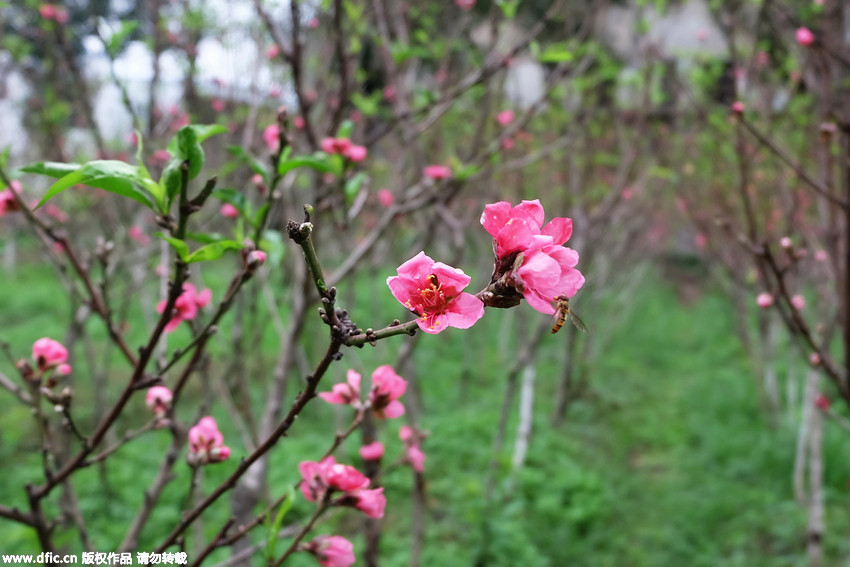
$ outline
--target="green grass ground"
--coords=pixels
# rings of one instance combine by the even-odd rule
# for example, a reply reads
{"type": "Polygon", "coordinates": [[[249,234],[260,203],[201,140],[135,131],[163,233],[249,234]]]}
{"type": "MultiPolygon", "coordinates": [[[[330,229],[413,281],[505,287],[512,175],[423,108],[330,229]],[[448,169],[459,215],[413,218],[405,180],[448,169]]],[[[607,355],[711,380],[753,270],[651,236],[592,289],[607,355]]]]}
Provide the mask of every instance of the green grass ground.
{"type": "MultiPolygon", "coordinates": [[[[485,503],[486,476],[511,350],[503,349],[497,336],[506,313],[492,313],[469,332],[451,330],[436,337],[425,337],[414,358],[426,408],[420,424],[432,434],[426,442],[428,491],[427,536],[421,564],[445,566],[782,566],[805,565],[805,511],[792,500],[791,478],[796,432],[790,417],[771,428],[758,406],[750,365],[732,330],[731,302],[710,292],[690,308],[680,305],[671,286],[655,278],[640,291],[641,306],[619,321],[617,312],[581,313],[591,329],[611,324],[616,330],[604,353],[591,364],[588,393],[572,405],[565,424],[555,430],[549,425],[565,336],[546,334],[538,364],[533,437],[526,467],[514,477],[509,470],[517,412],[512,417],[493,502],[485,503]]],[[[96,549],[109,552],[116,546],[154,474],[159,453],[169,444],[166,432],[154,432],[117,456],[104,472],[93,468],[77,473],[74,480],[96,549]]],[[[31,341],[43,335],[60,336],[67,309],[55,305],[56,290],[44,283],[45,268],[24,267],[3,285],[17,299],[3,309],[0,337],[24,356],[31,341]]],[[[22,485],[40,472],[30,416],[0,391],[0,502],[24,506],[22,485]]],[[[271,490],[276,495],[298,478],[297,462],[319,457],[334,430],[336,409],[315,401],[272,455],[271,490]]],[[[846,542],[850,524],[847,482],[850,472],[846,434],[827,423],[826,447],[828,564],[844,564],[850,549],[846,542]]],[[[409,554],[411,473],[398,468],[385,476],[388,505],[382,549],[385,566],[407,565],[409,554]]],[[[189,469],[182,463],[143,537],[142,550],[154,544],[177,520],[189,469]]],[[[368,372],[391,359],[404,338],[347,354],[328,376],[329,383],[341,380],[350,365],[368,372]]],[[[30,531],[0,519],[0,551],[33,553],[38,547],[30,531]]],[[[322,525],[322,533],[356,534],[359,517],[350,510],[322,525]]],[[[363,307],[388,318],[399,315],[391,300],[379,300],[361,281],[363,307]]],[[[402,453],[396,435],[400,422],[380,424],[390,461],[402,453]]],[[[208,490],[232,470],[233,462],[208,468],[204,486],[208,490]]],[[[224,500],[203,525],[209,538],[228,512],[224,500]]],[[[354,438],[338,453],[340,461],[357,463],[354,438]]],[[[237,436],[219,408],[212,410],[236,448],[237,436]]],[[[311,510],[301,499],[286,518],[294,520],[311,510]]],[[[79,553],[78,540],[60,532],[57,540],[79,553]]],[[[295,558],[293,565],[315,565],[311,558],[295,558]]],[[[2,370],[10,376],[15,370],[4,360],[2,370]]],[[[209,563],[226,558],[224,551],[209,563]]]]}

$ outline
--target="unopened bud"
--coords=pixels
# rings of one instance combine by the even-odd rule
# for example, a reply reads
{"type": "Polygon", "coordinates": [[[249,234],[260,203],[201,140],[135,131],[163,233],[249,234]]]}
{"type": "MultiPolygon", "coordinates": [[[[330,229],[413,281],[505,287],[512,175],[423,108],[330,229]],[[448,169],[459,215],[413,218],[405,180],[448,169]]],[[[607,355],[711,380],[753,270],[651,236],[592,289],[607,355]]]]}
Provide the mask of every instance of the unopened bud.
{"type": "Polygon", "coordinates": [[[264,264],[267,256],[265,252],[258,250],[253,250],[248,254],[246,262],[247,268],[252,271],[255,270],[264,264]]]}

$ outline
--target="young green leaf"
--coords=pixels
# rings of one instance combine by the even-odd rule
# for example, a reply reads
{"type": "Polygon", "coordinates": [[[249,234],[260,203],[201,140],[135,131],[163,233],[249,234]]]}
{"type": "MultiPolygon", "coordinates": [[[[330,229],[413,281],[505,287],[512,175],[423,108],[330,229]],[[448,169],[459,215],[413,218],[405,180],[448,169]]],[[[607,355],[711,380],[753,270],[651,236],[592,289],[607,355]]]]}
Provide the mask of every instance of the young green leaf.
{"type": "Polygon", "coordinates": [[[294,169],[301,167],[308,167],[322,173],[331,173],[335,172],[335,168],[329,163],[328,155],[318,152],[310,156],[301,156],[289,159],[285,161],[282,159],[277,171],[280,175],[284,175],[294,169]]]}
{"type": "Polygon", "coordinates": [[[150,189],[149,181],[140,176],[137,167],[120,161],[110,160],[97,160],[85,164],[74,171],[63,176],[51,186],[36,208],[41,206],[54,196],[75,185],[86,185],[131,198],[149,208],[154,209],[154,205],[150,195],[137,187],[141,186],[150,189]]]}
{"type": "Polygon", "coordinates": [[[190,252],[188,245],[182,240],[168,236],[161,232],[157,232],[155,235],[170,244],[175,250],[180,258],[184,263],[188,263],[190,252]]]}
{"type": "Polygon", "coordinates": [[[29,173],[44,175],[55,178],[60,178],[79,169],[81,164],[56,162],[37,162],[21,168],[21,171],[29,173]]]}
{"type": "Polygon", "coordinates": [[[279,509],[275,517],[274,521],[271,521],[271,514],[269,514],[269,533],[267,537],[266,552],[267,559],[270,565],[274,558],[275,548],[279,539],[278,535],[280,531],[285,516],[292,506],[295,495],[295,490],[290,484],[287,489],[286,496],[279,509]]]}
{"type": "Polygon", "coordinates": [[[210,244],[205,245],[188,255],[186,262],[190,263],[215,260],[222,257],[227,250],[237,250],[244,247],[241,243],[231,240],[224,240],[210,244]]]}

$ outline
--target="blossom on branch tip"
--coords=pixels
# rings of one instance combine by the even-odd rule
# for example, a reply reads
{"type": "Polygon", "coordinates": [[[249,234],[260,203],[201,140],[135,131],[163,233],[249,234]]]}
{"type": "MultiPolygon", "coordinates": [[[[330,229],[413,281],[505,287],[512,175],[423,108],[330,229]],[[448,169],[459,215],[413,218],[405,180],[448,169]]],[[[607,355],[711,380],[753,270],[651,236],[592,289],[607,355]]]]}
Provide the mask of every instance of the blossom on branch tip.
{"type": "Polygon", "coordinates": [[[223,445],[223,436],[219,430],[216,421],[211,416],[207,416],[200,419],[199,423],[191,428],[188,433],[190,460],[191,464],[203,464],[223,461],[229,458],[231,451],[229,447],[223,445]]]}
{"type": "Polygon", "coordinates": [[[554,245],[563,245],[572,235],[572,219],[556,217],[544,226],[545,213],[539,200],[528,201],[524,200],[518,206],[513,206],[508,202],[504,201],[486,205],[480,219],[481,224],[494,239],[496,255],[502,258],[513,252],[521,251],[527,248],[532,242],[532,237],[541,234],[552,236],[554,245]]]}
{"type": "Polygon", "coordinates": [[[324,567],[349,567],[354,564],[355,560],[352,543],[341,536],[335,536],[319,535],[310,542],[303,545],[302,550],[314,555],[319,563],[324,567]]]}
{"type": "Polygon", "coordinates": [[[510,110],[503,110],[497,114],[496,119],[497,123],[502,126],[506,126],[512,122],[514,118],[514,113],[510,110]]]}
{"type": "Polygon", "coordinates": [[[332,392],[321,392],[317,395],[327,402],[333,404],[347,404],[357,407],[360,403],[360,394],[361,374],[350,368],[347,372],[347,382],[335,384],[332,388],[332,392]]]}
{"type": "Polygon", "coordinates": [[[374,442],[361,446],[359,453],[363,460],[372,461],[380,460],[383,456],[385,451],[384,445],[379,441],[374,441],[374,442]]]}
{"type": "Polygon", "coordinates": [[[815,39],[814,34],[807,27],[801,27],[796,30],[796,38],[798,43],[803,46],[807,47],[813,44],[815,39]]]}
{"type": "Polygon", "coordinates": [[[254,250],[247,254],[246,264],[249,269],[256,269],[263,265],[267,257],[266,253],[262,251],[258,250],[254,250]]]}
{"type": "Polygon", "coordinates": [[[397,400],[406,392],[407,382],[401,377],[388,365],[382,365],[375,370],[372,375],[372,384],[369,396],[370,406],[377,416],[383,418],[395,418],[405,414],[405,407],[397,400]]]}
{"type": "Polygon", "coordinates": [[[388,208],[395,203],[395,197],[393,193],[389,189],[383,188],[378,190],[377,197],[379,202],[384,208],[388,208]]]}
{"type": "Polygon", "coordinates": [[[448,327],[469,328],[484,315],[484,306],[480,299],[471,294],[462,292],[472,280],[461,270],[433,260],[421,251],[418,255],[402,264],[397,270],[398,275],[389,277],[387,283],[396,299],[418,316],[417,324],[423,331],[433,334],[439,333],[448,327]]]}
{"type": "Polygon", "coordinates": [[[18,201],[15,196],[15,194],[20,195],[21,191],[21,186],[19,181],[13,180],[8,188],[0,192],[0,217],[7,213],[18,211],[20,208],[18,201]]]}
{"type": "MultiPolygon", "coordinates": [[[[179,326],[182,321],[194,319],[197,315],[199,309],[207,305],[211,300],[212,295],[210,289],[205,289],[199,293],[191,283],[183,283],[183,292],[177,299],[175,303],[171,318],[168,323],[164,328],[165,332],[172,332],[179,326]]],[[[162,314],[167,304],[167,300],[163,300],[157,305],[156,309],[158,313],[162,314]]]]}
{"type": "Polygon", "coordinates": [[[164,416],[170,408],[173,397],[173,395],[170,389],[164,386],[153,386],[146,392],[145,402],[146,406],[159,417],[164,416]]]}
{"type": "Polygon", "coordinates": [[[406,458],[406,462],[411,465],[414,471],[420,473],[424,472],[424,464],[426,457],[420,446],[420,442],[419,435],[410,427],[406,425],[400,428],[399,437],[405,446],[406,458]]]}
{"type": "Polygon", "coordinates": [[[424,176],[436,180],[441,180],[445,179],[450,178],[452,174],[452,170],[448,167],[443,165],[438,165],[434,164],[425,167],[423,171],[424,176]]]}
{"type": "Polygon", "coordinates": [[[757,296],[756,301],[759,307],[763,309],[769,308],[773,304],[774,298],[772,294],[766,292],[762,292],[757,296]]]}
{"type": "Polygon", "coordinates": [[[270,152],[277,152],[280,146],[279,138],[280,130],[277,124],[271,124],[265,128],[263,134],[263,140],[270,152]]]}
{"type": "Polygon", "coordinates": [[[67,372],[58,372],[64,375],[70,373],[70,367],[66,363],[69,355],[67,349],[59,342],[49,338],[44,337],[35,341],[32,347],[32,357],[38,366],[39,370],[44,371],[62,366],[66,366],[61,370],[67,370],[67,372]]]}

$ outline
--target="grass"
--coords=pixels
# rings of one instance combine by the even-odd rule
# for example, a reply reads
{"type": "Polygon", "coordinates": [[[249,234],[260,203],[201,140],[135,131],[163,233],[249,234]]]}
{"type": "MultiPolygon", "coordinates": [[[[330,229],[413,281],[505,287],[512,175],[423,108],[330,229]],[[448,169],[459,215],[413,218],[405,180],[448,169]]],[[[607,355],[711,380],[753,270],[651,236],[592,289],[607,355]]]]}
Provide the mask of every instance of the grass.
{"type": "MultiPolygon", "coordinates": [[[[564,425],[554,430],[549,423],[566,337],[546,335],[538,358],[533,437],[526,465],[520,472],[511,472],[510,459],[517,416],[511,415],[505,452],[499,455],[493,502],[485,502],[488,464],[493,456],[492,442],[517,333],[513,312],[491,313],[469,332],[450,330],[436,337],[423,337],[414,359],[415,377],[423,395],[422,427],[431,433],[424,447],[427,454],[427,533],[422,565],[550,566],[784,566],[805,564],[805,512],[793,499],[790,480],[797,429],[789,418],[772,427],[758,406],[750,365],[734,334],[730,301],[710,292],[690,308],[679,305],[669,284],[654,279],[641,292],[641,305],[621,321],[616,310],[582,314],[592,329],[611,324],[615,329],[606,351],[589,368],[589,391],[572,405],[564,425]]],[[[74,483],[96,550],[115,549],[152,478],[169,436],[155,431],[122,450],[104,470],[93,467],[74,475],[74,483]]],[[[60,335],[68,306],[52,304],[58,292],[44,268],[24,266],[10,283],[15,300],[4,312],[2,337],[22,357],[35,337],[60,335]]],[[[0,391],[0,502],[24,506],[23,483],[39,477],[40,463],[30,417],[6,394],[0,391]]],[[[318,458],[348,413],[314,401],[271,455],[270,492],[277,495],[298,478],[297,462],[318,458]]],[[[828,423],[825,447],[827,474],[827,558],[838,565],[850,552],[844,536],[850,528],[846,480],[850,460],[845,454],[846,436],[828,423]]],[[[407,565],[410,545],[410,470],[396,467],[384,477],[388,504],[381,555],[386,565],[407,565]]],[[[178,463],[176,480],[170,485],[144,533],[140,551],[151,547],[177,522],[189,477],[188,466],[178,463]]],[[[352,310],[355,321],[364,311],[380,321],[400,315],[388,294],[376,292],[386,274],[377,273],[359,281],[352,310]]],[[[332,370],[323,389],[342,379],[346,368],[354,367],[368,375],[378,365],[392,360],[404,337],[350,353],[332,370]]],[[[38,549],[32,532],[1,519],[0,552],[32,552],[38,549]]],[[[353,536],[359,548],[357,512],[334,513],[319,531],[353,536]]],[[[400,420],[379,424],[389,463],[402,454],[397,436],[400,420]]],[[[226,497],[214,507],[203,527],[210,538],[229,513],[226,497]]],[[[234,447],[234,459],[245,452],[219,403],[211,408],[234,447]]],[[[232,462],[205,469],[204,489],[209,490],[232,470],[232,462]]],[[[339,461],[358,463],[356,438],[340,448],[339,461]]],[[[312,506],[299,498],[285,521],[306,517],[312,506]]],[[[56,540],[79,553],[79,540],[60,529],[56,540]]],[[[146,417],[140,403],[133,406],[124,425],[131,426],[146,417]]],[[[274,360],[274,341],[263,339],[264,359],[274,360]]],[[[294,557],[292,565],[315,565],[309,557],[294,557]]],[[[252,393],[259,409],[264,393],[255,386],[252,393]]],[[[227,551],[220,551],[209,562],[226,559],[227,551]]],[[[307,357],[314,362],[313,346],[307,344],[307,357]]],[[[3,372],[12,376],[15,370],[4,362],[3,372]]],[[[253,541],[261,542],[265,534],[261,527],[253,541]]],[[[230,327],[223,325],[220,337],[226,337],[230,327]]],[[[116,362],[116,380],[123,376],[116,362]]]]}

